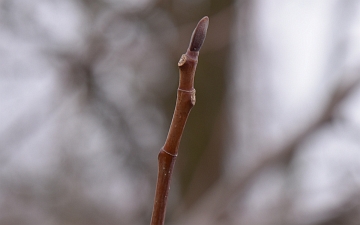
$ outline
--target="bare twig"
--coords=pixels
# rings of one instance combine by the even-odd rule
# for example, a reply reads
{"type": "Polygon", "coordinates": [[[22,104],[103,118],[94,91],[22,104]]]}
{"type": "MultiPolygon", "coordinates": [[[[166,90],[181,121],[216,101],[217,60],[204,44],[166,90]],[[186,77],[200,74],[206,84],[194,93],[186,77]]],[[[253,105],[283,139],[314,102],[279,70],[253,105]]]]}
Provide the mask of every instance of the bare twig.
{"type": "Polygon", "coordinates": [[[161,149],[158,156],[158,177],[155,196],[154,205],[151,222],[151,225],[163,225],[164,223],[168,193],[170,186],[170,181],[181,138],[185,124],[191,109],[195,104],[195,99],[194,78],[200,49],[205,39],[209,22],[208,17],[204,17],[199,22],[192,35],[189,46],[186,53],[182,55],[178,63],[180,74],[178,91],[176,104],[172,120],[167,138],[164,145],[161,149]]]}

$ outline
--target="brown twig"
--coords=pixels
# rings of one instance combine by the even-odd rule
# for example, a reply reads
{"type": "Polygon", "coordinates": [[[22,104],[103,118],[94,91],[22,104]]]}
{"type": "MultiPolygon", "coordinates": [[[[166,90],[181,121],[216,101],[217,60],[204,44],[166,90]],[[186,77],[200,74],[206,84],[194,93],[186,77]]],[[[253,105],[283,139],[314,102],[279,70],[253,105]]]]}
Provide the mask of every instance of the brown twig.
{"type": "Polygon", "coordinates": [[[155,197],[151,223],[151,225],[163,225],[165,217],[167,199],[170,186],[170,182],[174,164],[178,153],[178,149],[185,124],[191,109],[195,104],[195,99],[194,78],[200,49],[205,39],[209,22],[208,17],[205,17],[200,20],[193,33],[186,53],[182,55],[178,63],[180,73],[176,104],[172,120],[167,138],[164,145],[161,149],[158,156],[158,176],[155,197]]]}

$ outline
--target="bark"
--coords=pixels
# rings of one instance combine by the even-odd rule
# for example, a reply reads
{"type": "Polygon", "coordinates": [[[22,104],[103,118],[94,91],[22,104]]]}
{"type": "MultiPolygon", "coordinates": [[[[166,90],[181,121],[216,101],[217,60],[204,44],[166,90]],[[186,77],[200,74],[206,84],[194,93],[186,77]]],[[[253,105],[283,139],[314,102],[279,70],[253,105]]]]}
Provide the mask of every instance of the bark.
{"type": "Polygon", "coordinates": [[[179,80],[179,84],[176,104],[172,120],[167,138],[164,145],[161,149],[158,156],[158,176],[153,210],[151,222],[151,225],[163,225],[165,218],[167,198],[170,187],[170,182],[182,134],[189,114],[196,101],[194,85],[194,78],[200,49],[205,39],[209,22],[208,17],[205,17],[200,20],[193,33],[186,53],[182,55],[178,63],[179,71],[180,75],[179,80]]]}

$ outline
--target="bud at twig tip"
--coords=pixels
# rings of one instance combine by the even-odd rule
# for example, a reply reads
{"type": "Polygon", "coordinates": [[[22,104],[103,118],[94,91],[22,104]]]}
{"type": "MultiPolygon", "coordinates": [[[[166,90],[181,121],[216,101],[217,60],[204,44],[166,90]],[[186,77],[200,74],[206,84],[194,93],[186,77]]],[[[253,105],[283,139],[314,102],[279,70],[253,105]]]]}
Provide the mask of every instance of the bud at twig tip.
{"type": "Polygon", "coordinates": [[[190,51],[200,51],[200,49],[202,45],[203,44],[207,33],[207,29],[209,24],[209,18],[206,16],[202,18],[198,23],[192,34],[189,47],[190,51]]]}

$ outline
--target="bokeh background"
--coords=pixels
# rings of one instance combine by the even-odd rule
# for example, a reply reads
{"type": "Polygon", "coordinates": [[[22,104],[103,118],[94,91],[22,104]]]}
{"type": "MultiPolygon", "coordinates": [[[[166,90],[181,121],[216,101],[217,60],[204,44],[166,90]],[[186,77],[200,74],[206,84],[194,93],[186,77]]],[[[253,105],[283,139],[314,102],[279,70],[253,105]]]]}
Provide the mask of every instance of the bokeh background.
{"type": "Polygon", "coordinates": [[[221,224],[264,225],[359,225],[360,216],[360,0],[133,0],[0,0],[0,224],[5,225],[93,225],[150,224],[157,170],[157,155],[166,138],[175,102],[178,78],[177,63],[182,53],[186,51],[192,31],[199,19],[206,15],[210,17],[208,35],[201,51],[195,83],[197,102],[190,115],[180,148],[170,193],[166,224],[209,225],[221,224]]]}

